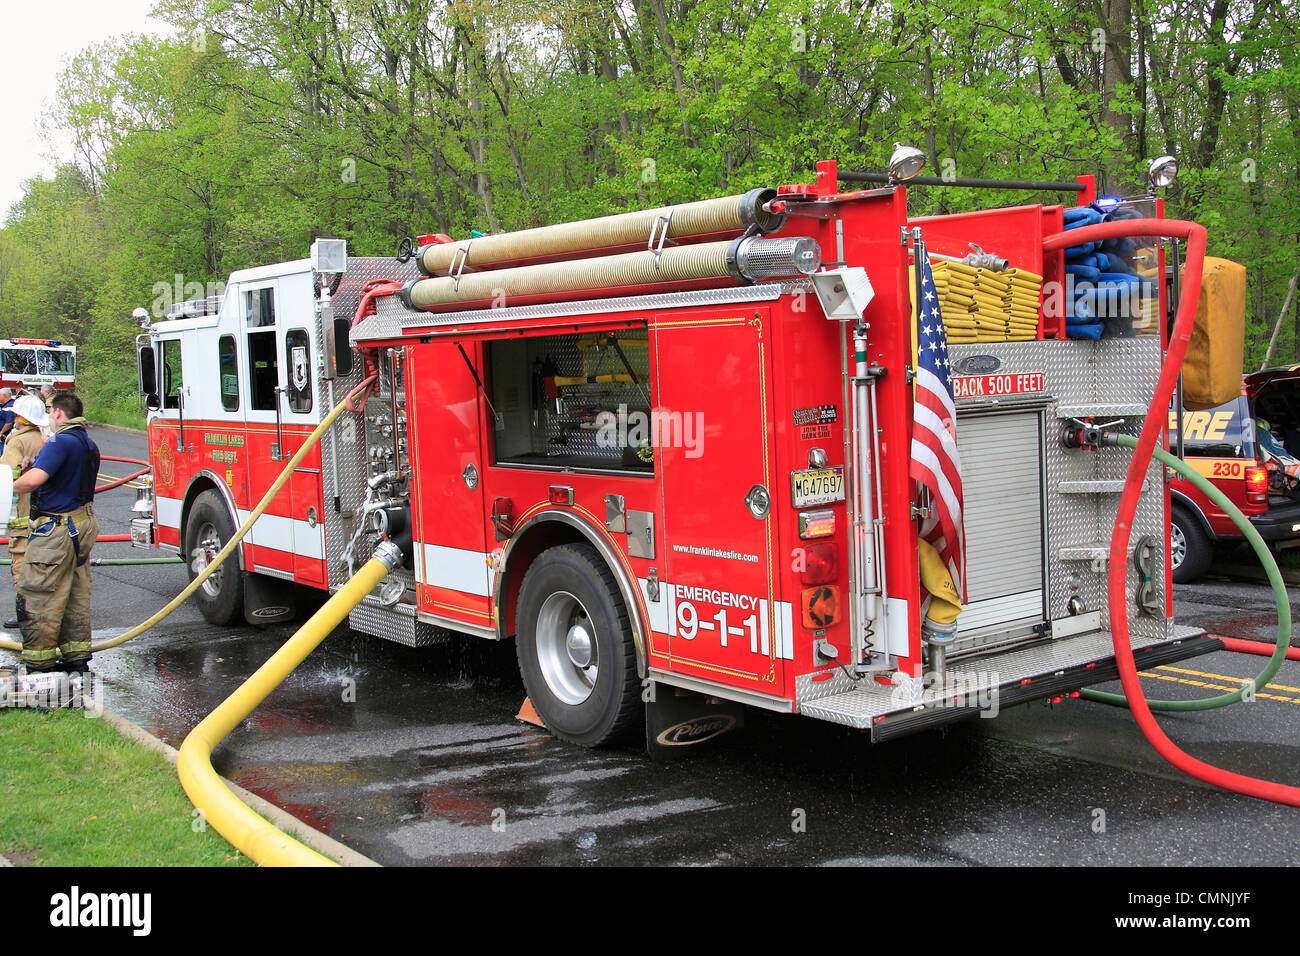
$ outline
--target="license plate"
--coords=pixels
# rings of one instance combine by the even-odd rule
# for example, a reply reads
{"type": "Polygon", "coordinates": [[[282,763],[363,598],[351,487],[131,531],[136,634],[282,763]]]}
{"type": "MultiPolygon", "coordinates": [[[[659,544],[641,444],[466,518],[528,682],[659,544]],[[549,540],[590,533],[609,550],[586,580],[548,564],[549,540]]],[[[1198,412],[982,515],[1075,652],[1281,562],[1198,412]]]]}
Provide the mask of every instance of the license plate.
{"type": "Polygon", "coordinates": [[[827,468],[791,472],[793,507],[799,508],[842,501],[845,497],[843,467],[827,468]]]}

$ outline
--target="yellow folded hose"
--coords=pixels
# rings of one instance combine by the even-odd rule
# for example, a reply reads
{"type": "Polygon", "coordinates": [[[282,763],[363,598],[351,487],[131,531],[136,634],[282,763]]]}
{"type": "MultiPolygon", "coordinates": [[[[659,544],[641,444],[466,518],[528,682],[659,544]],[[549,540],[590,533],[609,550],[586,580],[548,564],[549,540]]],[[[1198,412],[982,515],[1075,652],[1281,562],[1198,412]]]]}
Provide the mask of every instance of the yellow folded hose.
{"type": "Polygon", "coordinates": [[[211,755],[216,746],[294,670],[401,559],[400,550],[390,542],[380,542],[373,557],[256,672],[191,731],[178,750],[177,770],[182,786],[196,808],[201,810],[207,823],[213,826],[231,845],[258,864],[272,866],[331,866],[336,864],[277,829],[239,800],[228,788],[211,765],[211,755]]]}
{"type": "Polygon", "coordinates": [[[666,236],[671,239],[743,230],[756,221],[767,233],[780,223],[779,217],[762,211],[761,204],[776,193],[770,190],[751,190],[749,193],[530,229],[426,246],[420,251],[419,260],[426,275],[448,274],[459,252],[468,248],[468,268],[479,268],[513,260],[566,254],[648,242],[659,218],[670,215],[666,236]]]}
{"type": "MultiPolygon", "coordinates": [[[[307,438],[302,446],[290,459],[274,483],[230,540],[201,573],[170,602],[151,617],[116,638],[92,646],[91,650],[97,652],[118,646],[152,628],[181,606],[230,555],[287,482],[297,466],[345,409],[348,401],[370,386],[373,377],[361,384],[333,409],[307,438]]],[[[22,651],[22,644],[0,639],[0,649],[22,651]]]]}

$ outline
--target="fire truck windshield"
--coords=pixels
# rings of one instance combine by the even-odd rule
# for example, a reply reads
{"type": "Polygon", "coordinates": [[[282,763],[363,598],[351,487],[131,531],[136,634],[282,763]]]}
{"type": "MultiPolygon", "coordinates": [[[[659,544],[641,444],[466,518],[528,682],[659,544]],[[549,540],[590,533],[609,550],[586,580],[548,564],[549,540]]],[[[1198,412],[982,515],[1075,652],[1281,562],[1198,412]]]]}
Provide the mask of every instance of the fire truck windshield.
{"type": "Polygon", "coordinates": [[[70,374],[74,372],[72,354],[66,351],[41,349],[36,351],[35,355],[38,374],[70,374]]]}
{"type": "Polygon", "coordinates": [[[5,373],[21,375],[26,374],[37,374],[36,353],[30,348],[7,348],[0,351],[0,360],[3,364],[3,369],[5,373]]]}

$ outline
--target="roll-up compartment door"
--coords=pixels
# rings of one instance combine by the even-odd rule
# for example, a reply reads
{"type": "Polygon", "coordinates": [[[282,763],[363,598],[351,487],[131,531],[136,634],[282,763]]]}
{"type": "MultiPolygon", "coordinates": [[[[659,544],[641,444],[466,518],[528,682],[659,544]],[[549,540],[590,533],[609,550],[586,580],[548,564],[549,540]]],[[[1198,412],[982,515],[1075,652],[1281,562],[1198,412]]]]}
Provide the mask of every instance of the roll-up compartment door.
{"type": "Polygon", "coordinates": [[[967,603],[957,622],[959,645],[978,633],[1044,621],[1044,578],[1042,416],[1039,410],[1015,412],[970,414],[958,417],[957,442],[963,471],[967,603]]]}

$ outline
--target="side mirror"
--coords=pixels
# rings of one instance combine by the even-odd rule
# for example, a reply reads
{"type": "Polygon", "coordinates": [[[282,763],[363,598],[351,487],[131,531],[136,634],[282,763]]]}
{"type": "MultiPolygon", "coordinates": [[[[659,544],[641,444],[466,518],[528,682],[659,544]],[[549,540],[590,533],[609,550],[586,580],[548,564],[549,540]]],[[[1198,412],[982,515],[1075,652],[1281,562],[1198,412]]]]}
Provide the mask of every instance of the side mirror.
{"type": "MultiPolygon", "coordinates": [[[[137,357],[138,379],[138,387],[140,392],[151,398],[153,402],[157,403],[157,381],[154,350],[152,346],[144,346],[138,349],[137,357]]],[[[156,405],[150,405],[151,408],[156,407],[156,405]]]]}

